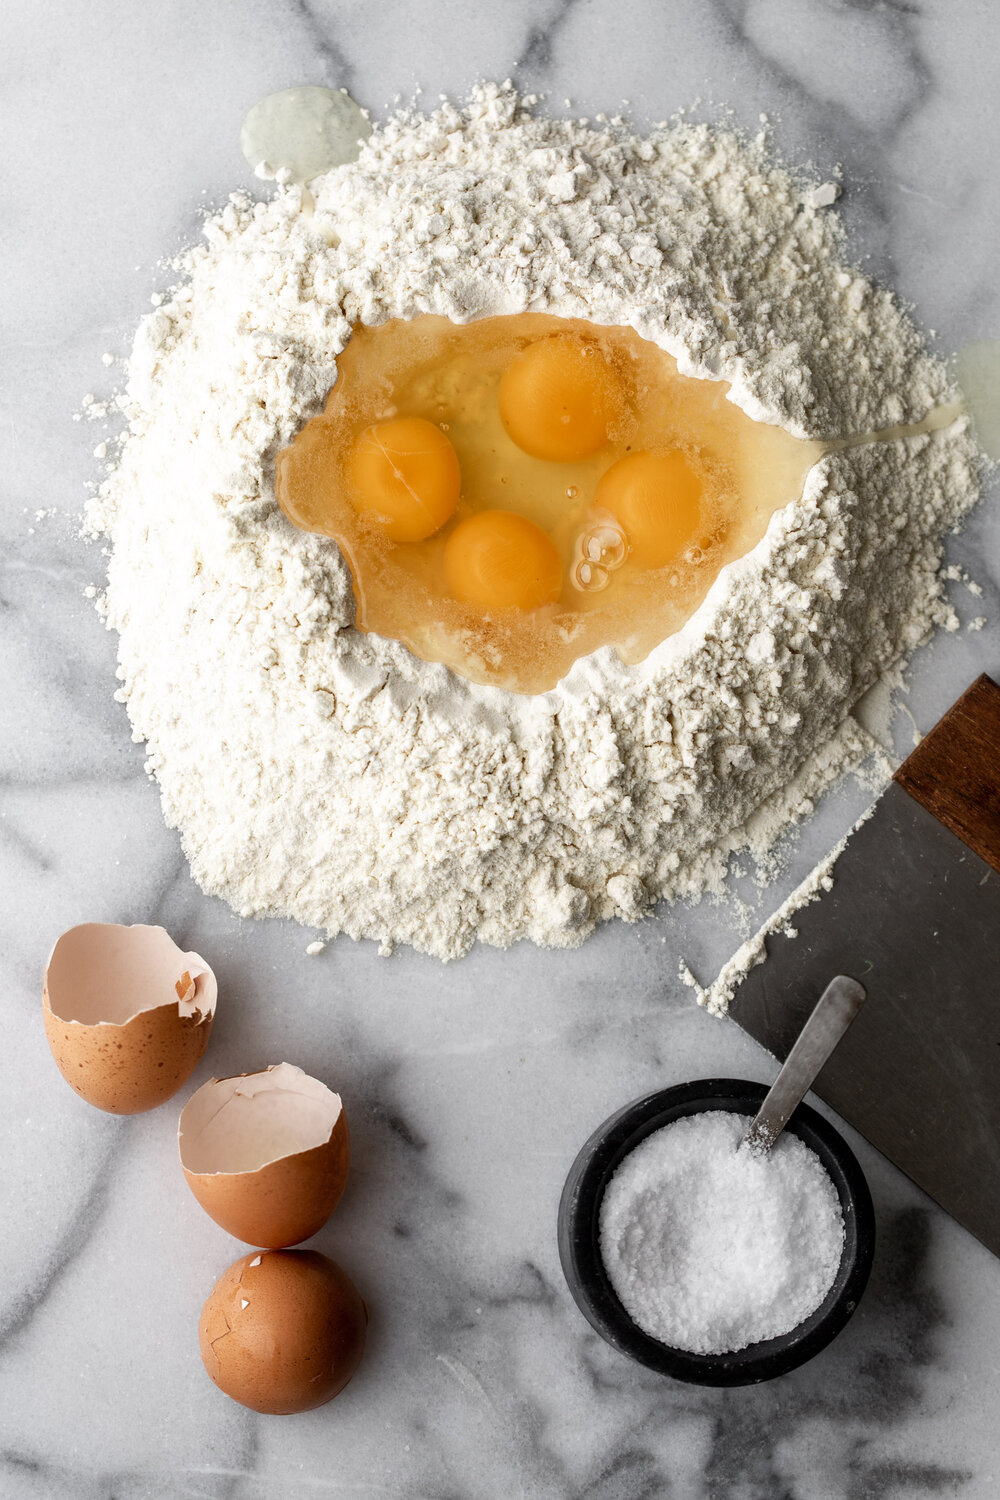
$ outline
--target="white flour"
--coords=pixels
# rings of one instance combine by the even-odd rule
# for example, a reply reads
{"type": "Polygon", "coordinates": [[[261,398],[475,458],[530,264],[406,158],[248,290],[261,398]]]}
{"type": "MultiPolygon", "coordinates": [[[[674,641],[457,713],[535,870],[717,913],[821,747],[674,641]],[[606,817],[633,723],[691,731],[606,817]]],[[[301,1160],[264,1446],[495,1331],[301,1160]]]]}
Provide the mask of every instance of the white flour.
{"type": "Polygon", "coordinates": [[[946,375],[888,294],[839,264],[840,232],[823,195],[767,164],[761,148],[709,127],[681,125],[648,138],[531,117],[508,89],[481,88],[466,109],[400,117],[375,132],[357,161],[311,183],[316,212],[301,214],[298,188],[260,204],[238,196],[205,227],[206,243],[183,258],[183,282],[139,327],[124,402],[130,430],[116,469],[89,510],[90,528],[111,538],[106,620],[120,635],[120,691],[198,882],[245,914],[289,914],[308,925],[455,958],[475,941],[576,945],[604,918],[637,919],[652,901],[718,889],[734,848],[765,849],[828,781],[858,759],[866,739],[849,715],[859,696],[936,625],[955,626],[938,573],[941,537],[977,498],[976,454],[963,420],[938,433],[839,452],[812,470],[802,501],[777,514],[755,552],[724,570],[698,614],[639,667],[626,669],[609,650],[580,662],[557,690],[532,700],[470,685],[387,640],[355,631],[350,577],[333,542],[292,529],[273,499],[273,457],[325,400],[352,323],[434,312],[460,320],[530,309],[632,326],[673,353],[685,373],[726,378],[744,410],[800,434],[833,438],[918,420],[949,395],[946,375]]]}
{"type": "Polygon", "coordinates": [[[759,929],[741,944],[722,967],[710,985],[702,986],[683,959],[678,963],[681,981],[695,990],[699,1004],[717,1016],[727,1015],[732,998],[750,970],[767,959],[767,938],[779,933],[792,937],[798,936],[793,920],[796,914],[834,887],[833,869],[856,829],[876,810],[874,803],[850,830],[822,859],[759,929]]]}

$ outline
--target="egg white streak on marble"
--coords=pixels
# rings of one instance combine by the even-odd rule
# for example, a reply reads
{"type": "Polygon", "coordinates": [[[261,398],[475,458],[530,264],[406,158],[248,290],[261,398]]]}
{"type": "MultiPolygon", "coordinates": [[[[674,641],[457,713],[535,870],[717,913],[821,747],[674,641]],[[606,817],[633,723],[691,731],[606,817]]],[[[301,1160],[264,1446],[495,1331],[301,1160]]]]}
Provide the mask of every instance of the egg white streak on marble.
{"type": "MultiPolygon", "coordinates": [[[[762,896],[744,875],[730,903],[664,913],[637,928],[610,926],[575,954],[482,951],[447,969],[407,952],[379,961],[372,945],[334,944],[317,960],[304,953],[311,935],[284,923],[243,923],[194,888],[113,694],[115,649],[81,592],[101,577],[101,556],[74,535],[84,479],[101,477],[91,450],[112,428],[69,419],[86,390],[105,396],[116,384],[100,353],[122,353],[151,292],[170,283],[160,259],[197,235],[200,208],[253,181],[239,155],[239,122],[259,96],[299,82],[344,85],[378,117],[397,95],[427,103],[509,73],[554,111],[625,113],[646,124],[700,98],[708,118],[725,106],[750,130],[765,111],[786,159],[845,174],[843,209],[857,251],[909,301],[945,351],[1000,331],[995,249],[1000,233],[993,67],[1000,21],[985,1],[837,6],[806,0],[457,3],[164,3],[152,8],[21,0],[7,9],[4,111],[10,188],[3,246],[4,344],[13,378],[4,392],[0,585],[0,885],[6,984],[0,1022],[8,1128],[0,1168],[0,1493],[4,1500],[365,1497],[506,1500],[848,1500],[994,1497],[1000,1478],[992,1394],[1000,1329],[997,1263],[862,1143],[878,1211],[881,1240],[871,1287],[853,1324],[813,1365],[765,1388],[721,1393],[668,1383],[626,1362],[592,1334],[569,1300],[557,1261],[553,1223],[561,1182],[579,1143],[617,1105],[659,1085],[714,1073],[770,1078],[774,1064],[736,1030],[697,1011],[676,976],[679,952],[709,978],[745,930],[780,901],[872,796],[862,783],[841,788],[787,847],[787,867],[762,896]],[[343,1092],[354,1141],[354,1172],[342,1206],[314,1243],[343,1262],[373,1307],[369,1350],[356,1380],[331,1408],[289,1419],[260,1418],[225,1401],[203,1376],[195,1332],[200,1303],[240,1247],[200,1212],[177,1169],[173,1105],[128,1122],[97,1115],[67,1089],[46,1052],[39,1005],[43,959],[59,930],[84,919],[163,922],[179,942],[208,956],[221,981],[213,1044],[194,1081],[289,1058],[343,1092]]],[[[925,730],[978,670],[1000,671],[1000,522],[994,500],[948,548],[984,591],[951,590],[964,625],[985,614],[988,627],[938,638],[914,663],[907,709],[925,730]]],[[[913,739],[903,713],[893,726],[897,751],[913,739]]]]}

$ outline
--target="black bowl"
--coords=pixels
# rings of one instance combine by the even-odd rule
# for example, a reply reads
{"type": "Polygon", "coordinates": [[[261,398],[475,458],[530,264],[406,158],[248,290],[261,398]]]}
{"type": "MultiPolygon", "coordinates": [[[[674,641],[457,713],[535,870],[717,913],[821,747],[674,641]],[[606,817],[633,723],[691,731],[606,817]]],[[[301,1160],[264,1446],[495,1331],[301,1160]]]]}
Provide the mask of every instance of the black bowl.
{"type": "Polygon", "coordinates": [[[614,1347],[656,1371],[687,1382],[717,1386],[752,1384],[780,1376],[810,1360],[838,1334],[855,1310],[869,1277],[875,1246],[874,1212],[869,1189],[857,1159],[838,1132],[812,1108],[799,1104],[786,1127],[817,1154],[832,1179],[840,1198],[845,1230],[844,1248],[837,1277],[822,1304],[790,1332],[729,1354],[698,1354],[675,1349],[646,1334],[633,1322],[611,1286],[599,1249],[599,1211],[605,1188],[622,1160],[651,1133],[678,1119],[707,1110],[724,1110],[754,1117],[768,1090],[764,1085],[736,1079],[706,1079],[672,1087],[634,1101],[606,1120],[582,1147],[568,1175],[559,1206],[558,1237],[560,1259],[572,1295],[591,1325],[614,1347]]]}

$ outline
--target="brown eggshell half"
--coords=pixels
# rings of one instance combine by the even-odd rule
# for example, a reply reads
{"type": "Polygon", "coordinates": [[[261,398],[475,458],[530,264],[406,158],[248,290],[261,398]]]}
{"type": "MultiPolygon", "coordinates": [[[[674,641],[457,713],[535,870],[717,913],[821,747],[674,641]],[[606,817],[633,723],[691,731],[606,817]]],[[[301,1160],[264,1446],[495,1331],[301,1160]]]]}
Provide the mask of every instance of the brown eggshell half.
{"type": "Polygon", "coordinates": [[[196,954],[182,952],[162,927],[89,923],[72,928],[57,940],[46,966],[43,985],[43,1017],[49,1046],[62,1075],[88,1103],[113,1114],[131,1114],[149,1110],[170,1098],[189,1078],[204,1053],[214,1018],[218,987],[210,967],[196,954]]]}
{"type": "Polygon", "coordinates": [[[325,1404],[343,1390],[357,1369],[365,1345],[368,1311],[352,1281],[336,1263],[317,1252],[281,1250],[244,1255],[224,1273],[205,1302],[199,1323],[199,1341],[205,1369],[218,1387],[232,1399],[257,1412],[282,1415],[305,1411],[325,1404]]]}
{"type": "Polygon", "coordinates": [[[294,1065],[282,1063],[260,1072],[207,1082],[192,1097],[181,1112],[178,1136],[181,1163],[188,1183],[202,1207],[221,1226],[245,1242],[274,1249],[294,1245],[316,1233],[328,1219],[343,1193],[348,1173],[350,1149],[346,1116],[339,1096],[294,1065]]]}

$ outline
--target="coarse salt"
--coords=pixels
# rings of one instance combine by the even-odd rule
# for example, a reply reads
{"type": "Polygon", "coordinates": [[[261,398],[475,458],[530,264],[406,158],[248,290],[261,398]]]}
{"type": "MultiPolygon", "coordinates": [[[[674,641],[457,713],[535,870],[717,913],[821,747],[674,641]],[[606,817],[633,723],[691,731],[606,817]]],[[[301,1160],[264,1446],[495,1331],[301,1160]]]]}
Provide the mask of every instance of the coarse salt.
{"type": "Polygon", "coordinates": [[[740,1147],[749,1121],[743,1115],[715,1109],[681,1119],[654,1132],[624,1158],[605,1192],[600,1209],[600,1249],[614,1291],[633,1321],[650,1336],[677,1349],[702,1354],[733,1352],[793,1330],[820,1305],[833,1285],[844,1250],[844,1225],[837,1190],[815,1152],[788,1132],[764,1155],[740,1147]]]}

